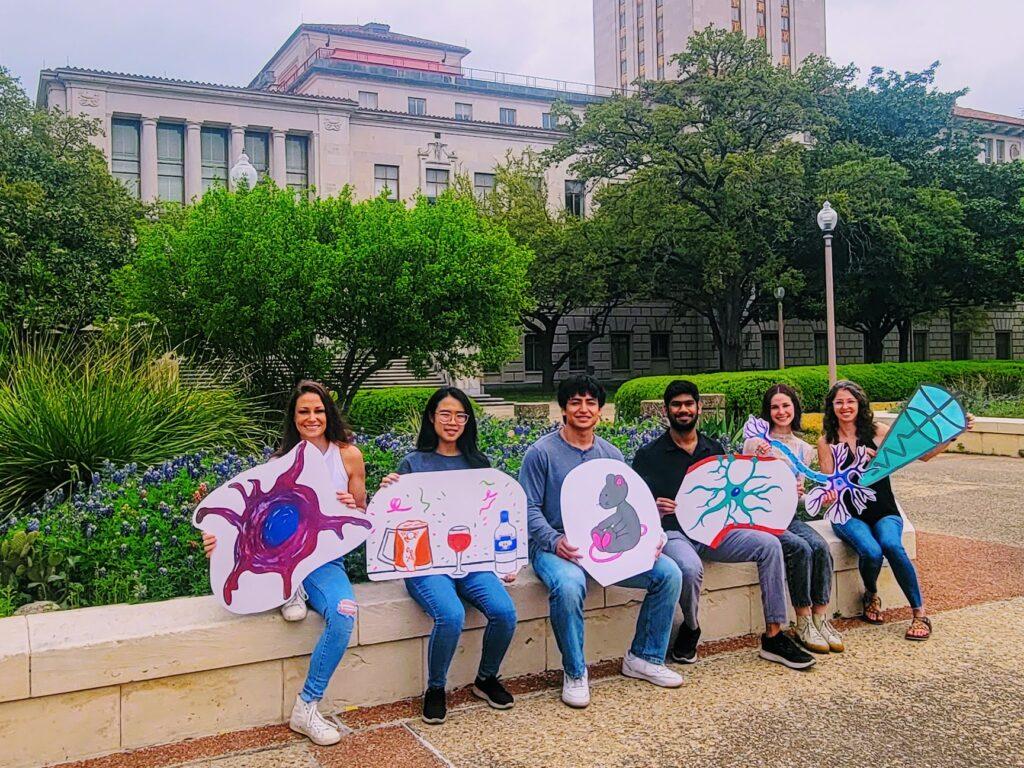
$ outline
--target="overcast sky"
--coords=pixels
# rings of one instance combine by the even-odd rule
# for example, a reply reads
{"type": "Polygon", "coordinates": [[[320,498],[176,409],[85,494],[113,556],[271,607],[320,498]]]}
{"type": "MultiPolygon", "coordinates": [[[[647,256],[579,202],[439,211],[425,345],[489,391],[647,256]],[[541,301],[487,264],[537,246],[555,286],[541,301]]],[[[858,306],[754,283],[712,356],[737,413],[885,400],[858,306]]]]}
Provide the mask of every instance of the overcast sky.
{"type": "MultiPolygon", "coordinates": [[[[215,0],[137,1],[115,0],[0,0],[0,64],[10,69],[34,98],[41,68],[65,65],[245,85],[301,21],[331,23],[385,22],[398,32],[464,45],[473,51],[466,61],[469,66],[593,83],[592,0],[215,0]]],[[[900,70],[920,70],[937,59],[942,61],[938,84],[945,89],[971,88],[961,105],[1019,116],[1024,110],[1024,0],[827,0],[828,54],[839,63],[855,62],[865,73],[873,64],[900,70]]]]}

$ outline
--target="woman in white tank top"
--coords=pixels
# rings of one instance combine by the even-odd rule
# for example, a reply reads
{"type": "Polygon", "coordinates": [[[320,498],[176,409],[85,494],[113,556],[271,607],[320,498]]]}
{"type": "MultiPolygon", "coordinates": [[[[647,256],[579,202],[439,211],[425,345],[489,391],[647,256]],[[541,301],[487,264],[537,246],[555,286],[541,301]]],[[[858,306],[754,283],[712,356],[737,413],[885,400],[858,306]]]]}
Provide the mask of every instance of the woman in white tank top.
{"type": "MultiPolygon", "coordinates": [[[[286,620],[297,621],[306,617],[306,602],[324,617],[325,628],[312,654],[305,683],[294,704],[289,723],[292,729],[307,736],[318,745],[336,744],[341,738],[339,730],[319,713],[317,706],[347,647],[355,622],[357,608],[352,587],[346,572],[343,559],[339,558],[318,568],[306,577],[296,595],[281,608],[286,620]]],[[[301,440],[306,440],[323,453],[339,500],[350,507],[366,509],[365,468],[361,452],[351,441],[351,433],[329,392],[318,382],[301,381],[293,392],[288,405],[280,444],[275,455],[285,455],[301,440]]],[[[204,544],[209,557],[217,543],[214,536],[204,533],[204,544]]]]}

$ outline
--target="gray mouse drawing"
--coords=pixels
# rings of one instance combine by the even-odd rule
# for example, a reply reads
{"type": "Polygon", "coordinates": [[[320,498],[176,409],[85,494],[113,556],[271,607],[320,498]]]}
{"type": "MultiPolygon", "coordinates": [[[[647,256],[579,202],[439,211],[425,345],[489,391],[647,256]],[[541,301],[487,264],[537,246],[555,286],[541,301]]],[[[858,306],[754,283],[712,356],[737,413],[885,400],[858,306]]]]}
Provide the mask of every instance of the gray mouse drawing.
{"type": "Polygon", "coordinates": [[[612,514],[598,523],[591,531],[592,539],[591,558],[599,562],[603,561],[594,555],[594,550],[613,555],[613,559],[637,546],[644,531],[641,523],[634,507],[626,501],[629,489],[624,477],[616,474],[608,474],[603,488],[599,496],[598,503],[602,508],[615,510],[612,514]]]}

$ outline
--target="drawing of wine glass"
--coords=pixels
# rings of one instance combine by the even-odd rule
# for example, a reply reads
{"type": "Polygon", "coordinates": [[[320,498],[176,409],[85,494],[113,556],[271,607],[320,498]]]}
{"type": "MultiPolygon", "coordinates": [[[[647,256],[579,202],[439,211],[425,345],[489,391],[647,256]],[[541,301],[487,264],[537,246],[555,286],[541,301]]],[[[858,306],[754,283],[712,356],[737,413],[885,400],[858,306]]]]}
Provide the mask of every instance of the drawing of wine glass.
{"type": "Polygon", "coordinates": [[[459,525],[449,529],[447,537],[448,546],[456,553],[456,568],[451,576],[464,576],[466,572],[462,570],[461,565],[462,554],[469,546],[471,542],[471,538],[470,527],[463,525],[459,525]]]}

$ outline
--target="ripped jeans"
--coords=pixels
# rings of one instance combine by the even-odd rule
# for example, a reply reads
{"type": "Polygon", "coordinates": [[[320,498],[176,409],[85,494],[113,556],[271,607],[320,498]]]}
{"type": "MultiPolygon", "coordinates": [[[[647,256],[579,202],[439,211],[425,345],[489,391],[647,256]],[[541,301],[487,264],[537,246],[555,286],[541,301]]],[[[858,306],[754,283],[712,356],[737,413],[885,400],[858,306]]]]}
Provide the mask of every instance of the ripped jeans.
{"type": "Polygon", "coordinates": [[[354,593],[342,559],[337,559],[322,566],[308,575],[303,582],[309,606],[324,618],[325,627],[311,657],[307,677],[299,697],[307,703],[322,699],[328,684],[347,648],[356,620],[354,593]]]}

